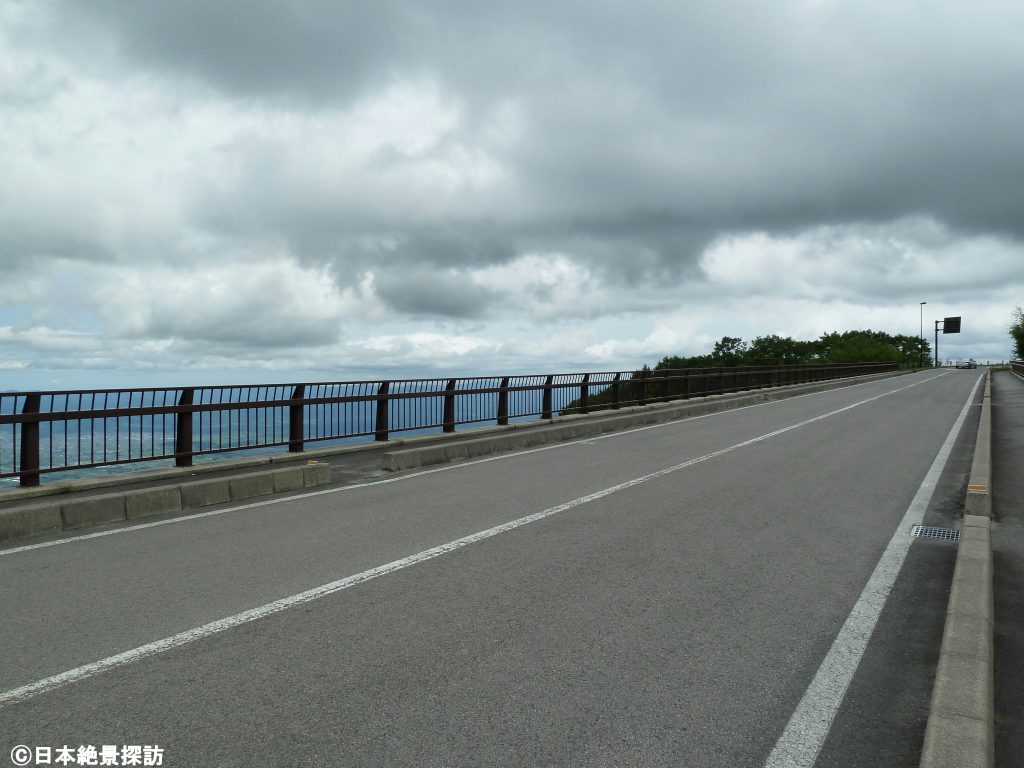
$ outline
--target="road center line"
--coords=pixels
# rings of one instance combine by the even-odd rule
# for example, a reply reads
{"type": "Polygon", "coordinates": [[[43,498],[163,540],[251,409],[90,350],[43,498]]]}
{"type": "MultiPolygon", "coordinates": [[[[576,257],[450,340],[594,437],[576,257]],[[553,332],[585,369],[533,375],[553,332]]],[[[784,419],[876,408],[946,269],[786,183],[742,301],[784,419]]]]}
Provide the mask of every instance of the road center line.
{"type": "MultiPolygon", "coordinates": [[[[695,420],[709,418],[748,409],[789,402],[802,398],[825,394],[836,390],[824,390],[766,402],[650,425],[614,431],[610,433],[573,440],[562,441],[548,445],[431,468],[371,482],[308,492],[175,517],[26,545],[0,550],[0,557],[29,551],[105,537],[211,517],[233,512],[286,503],[312,497],[354,491],[397,482],[403,482],[414,478],[442,472],[462,469],[479,464],[506,460],[539,452],[564,448],[581,443],[616,438],[647,430],[663,428],[695,420]]],[[[899,392],[949,374],[945,372],[918,381],[913,384],[883,394],[879,397],[899,392]]],[[[876,382],[862,382],[846,388],[858,387],[876,382]]]]}
{"type": "Polygon", "coordinates": [[[837,712],[855,673],[887,599],[913,541],[908,534],[912,526],[921,523],[982,379],[979,377],[925,477],[865,586],[767,760],[764,768],[812,768],[827,737],[837,712]]]}
{"type": "MultiPolygon", "coordinates": [[[[681,463],[633,479],[543,510],[454,540],[438,546],[314,588],[129,650],[4,692],[0,693],[0,709],[102,673],[185,645],[224,631],[327,596],[379,577],[441,556],[478,542],[538,521],[556,514],[637,486],[734,451],[772,438],[921,384],[931,379],[926,379],[901,388],[880,394],[681,463]]],[[[962,412],[957,425],[963,421],[962,412]]]]}

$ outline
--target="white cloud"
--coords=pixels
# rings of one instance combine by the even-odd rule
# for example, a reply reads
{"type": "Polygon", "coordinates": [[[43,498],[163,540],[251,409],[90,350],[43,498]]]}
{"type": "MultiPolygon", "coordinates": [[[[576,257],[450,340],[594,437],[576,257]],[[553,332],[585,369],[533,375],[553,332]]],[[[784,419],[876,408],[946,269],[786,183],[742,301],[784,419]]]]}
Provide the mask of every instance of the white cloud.
{"type": "Polygon", "coordinates": [[[704,252],[699,263],[710,284],[719,290],[779,298],[799,298],[818,302],[849,301],[890,304],[895,297],[911,298],[915,290],[952,301],[975,297],[979,291],[988,292],[1021,279],[1024,256],[1024,244],[988,235],[956,234],[933,219],[917,218],[873,225],[853,224],[816,227],[792,234],[774,235],[764,232],[736,233],[717,238],[704,252]]]}
{"type": "Polygon", "coordinates": [[[412,362],[418,364],[443,360],[451,360],[469,355],[483,356],[487,354],[497,352],[500,348],[500,344],[485,338],[454,334],[446,334],[420,331],[415,333],[401,334],[376,335],[360,340],[347,343],[347,347],[354,349],[363,349],[387,355],[393,363],[412,362]]]}

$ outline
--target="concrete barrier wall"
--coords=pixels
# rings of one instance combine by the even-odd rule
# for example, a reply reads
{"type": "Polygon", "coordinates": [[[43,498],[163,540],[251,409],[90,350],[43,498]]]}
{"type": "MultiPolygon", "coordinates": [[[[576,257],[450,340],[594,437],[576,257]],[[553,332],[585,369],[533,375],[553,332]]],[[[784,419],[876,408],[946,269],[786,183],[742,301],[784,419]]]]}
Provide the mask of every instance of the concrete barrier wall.
{"type": "Polygon", "coordinates": [[[302,466],[239,474],[157,487],[73,498],[62,497],[52,501],[0,510],[0,541],[46,533],[137,519],[155,515],[170,514],[211,505],[236,501],[327,484],[331,481],[330,464],[314,462],[302,466]]]}

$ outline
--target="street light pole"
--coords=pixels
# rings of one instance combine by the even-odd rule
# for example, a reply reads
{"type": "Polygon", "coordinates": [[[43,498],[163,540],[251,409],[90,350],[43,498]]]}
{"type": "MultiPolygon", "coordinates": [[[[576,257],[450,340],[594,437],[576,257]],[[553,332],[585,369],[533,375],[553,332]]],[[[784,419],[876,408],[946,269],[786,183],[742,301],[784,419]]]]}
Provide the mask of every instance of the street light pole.
{"type": "Polygon", "coordinates": [[[928,303],[925,301],[920,303],[920,326],[919,337],[920,341],[919,350],[919,368],[923,368],[923,306],[928,303]]]}

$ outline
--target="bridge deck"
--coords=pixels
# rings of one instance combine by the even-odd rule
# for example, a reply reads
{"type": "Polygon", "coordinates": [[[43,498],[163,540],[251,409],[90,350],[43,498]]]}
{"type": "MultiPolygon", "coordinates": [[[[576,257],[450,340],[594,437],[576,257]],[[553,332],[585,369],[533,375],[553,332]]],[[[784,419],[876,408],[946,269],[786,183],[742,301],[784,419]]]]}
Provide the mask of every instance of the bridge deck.
{"type": "MultiPolygon", "coordinates": [[[[699,418],[363,482],[321,493],[4,555],[0,549],[0,701],[0,731],[15,745],[160,744],[167,765],[758,765],[772,751],[889,543],[910,536],[902,527],[908,509],[979,379],[978,371],[944,371],[901,377],[699,418]]],[[[955,548],[945,543],[913,545],[822,749],[821,764],[917,765],[955,548]]],[[[976,420],[966,419],[921,521],[928,525],[952,526],[961,504],[976,420]]]]}

